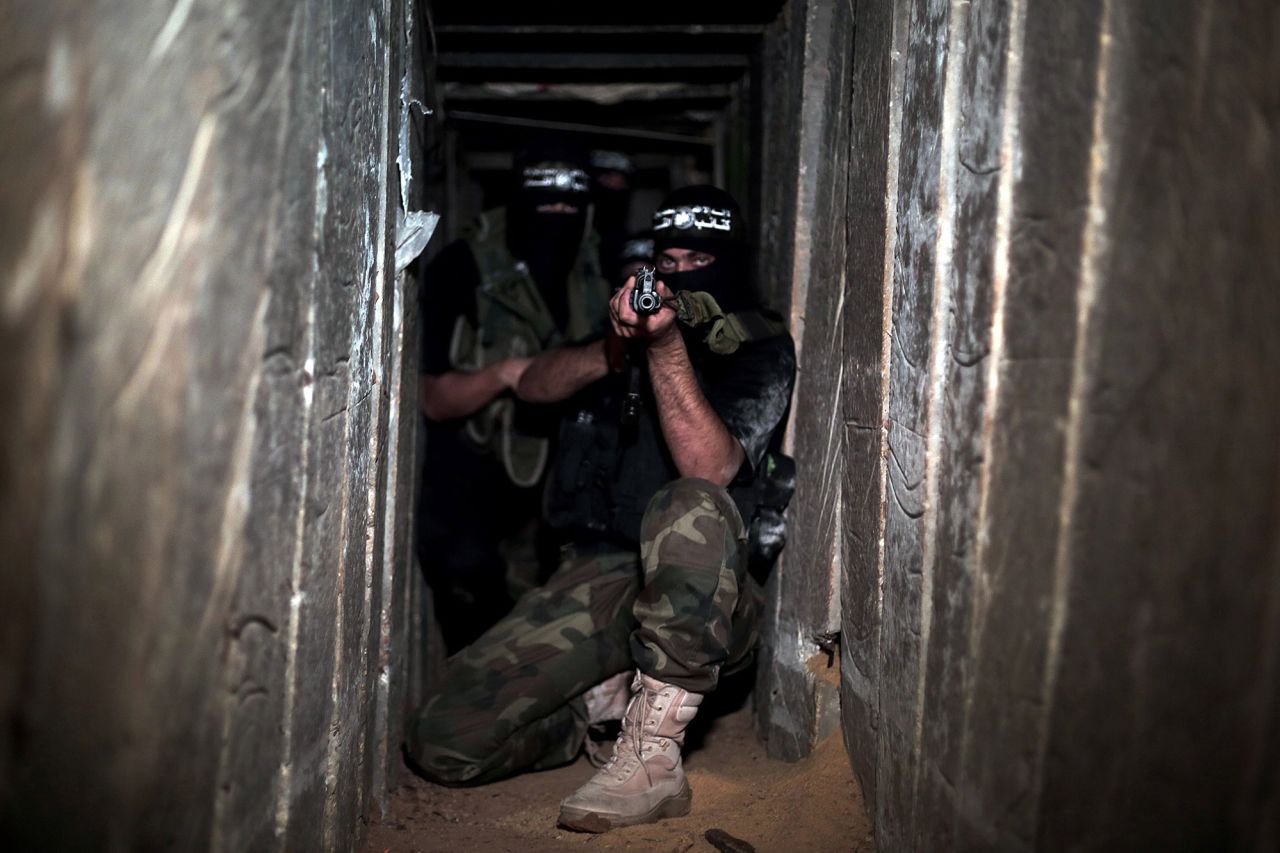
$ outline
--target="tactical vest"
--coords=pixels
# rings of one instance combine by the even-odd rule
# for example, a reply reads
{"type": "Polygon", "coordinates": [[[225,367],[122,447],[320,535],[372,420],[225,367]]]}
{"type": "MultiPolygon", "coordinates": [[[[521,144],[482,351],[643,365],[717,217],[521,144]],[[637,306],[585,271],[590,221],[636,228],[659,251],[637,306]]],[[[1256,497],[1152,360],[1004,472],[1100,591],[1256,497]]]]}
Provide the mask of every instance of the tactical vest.
{"type": "MultiPolygon", "coordinates": [[[[476,289],[475,324],[460,316],[455,323],[449,351],[450,364],[455,370],[472,371],[509,357],[531,357],[563,342],[580,340],[596,330],[606,313],[611,291],[600,273],[596,236],[589,228],[567,282],[569,316],[567,329],[559,330],[525,262],[514,259],[506,245],[505,210],[483,212],[464,238],[471,251],[480,274],[480,287],[476,289]]],[[[525,488],[537,484],[544,471],[550,446],[548,438],[521,434],[516,421],[517,401],[502,395],[468,419],[463,432],[479,448],[498,456],[512,482],[525,488]]]]}
{"type": "MultiPolygon", "coordinates": [[[[641,521],[649,500],[663,485],[679,476],[664,443],[649,380],[641,382],[642,409],[648,412],[629,428],[622,425],[620,415],[627,384],[622,374],[612,374],[577,400],[578,406],[561,422],[559,450],[545,499],[545,515],[550,525],[580,539],[607,541],[626,548],[639,542],[641,521]],[[633,454],[624,464],[623,454],[633,454]]],[[[770,453],[750,478],[729,484],[728,490],[749,528],[752,560],[770,564],[786,539],[781,519],[794,487],[794,462],[780,454],[770,453]]],[[[777,316],[755,310],[724,315],[709,294],[680,292],[676,298],[678,315],[685,326],[701,331],[711,359],[730,357],[741,345],[786,334],[785,326],[777,316]]],[[[702,369],[694,367],[702,384],[702,369]]]]}

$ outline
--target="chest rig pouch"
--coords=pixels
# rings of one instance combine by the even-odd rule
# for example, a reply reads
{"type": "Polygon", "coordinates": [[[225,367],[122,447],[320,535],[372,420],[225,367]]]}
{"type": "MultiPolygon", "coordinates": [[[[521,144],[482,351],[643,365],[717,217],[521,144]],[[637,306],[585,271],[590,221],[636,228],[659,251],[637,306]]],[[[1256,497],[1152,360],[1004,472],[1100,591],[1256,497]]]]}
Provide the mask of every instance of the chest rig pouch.
{"type": "MultiPolygon", "coordinates": [[[[480,272],[480,287],[476,289],[475,324],[464,316],[457,319],[450,342],[449,357],[452,368],[469,372],[510,357],[532,357],[552,346],[585,337],[605,313],[610,293],[607,284],[600,275],[595,235],[589,230],[568,280],[569,325],[564,331],[558,328],[526,264],[512,256],[506,245],[505,211],[483,213],[465,237],[480,272]]],[[[520,403],[504,394],[467,419],[463,432],[476,447],[499,457],[510,480],[518,486],[531,487],[541,479],[549,455],[550,439],[523,428],[520,403]]]]}
{"type": "Polygon", "coordinates": [[[612,374],[575,397],[561,425],[558,450],[545,497],[545,518],[552,527],[571,533],[574,538],[603,541],[629,548],[639,542],[641,522],[648,501],[665,484],[680,476],[662,441],[651,387],[642,382],[640,412],[635,424],[623,425],[619,417],[626,388],[625,374],[612,374]]]}

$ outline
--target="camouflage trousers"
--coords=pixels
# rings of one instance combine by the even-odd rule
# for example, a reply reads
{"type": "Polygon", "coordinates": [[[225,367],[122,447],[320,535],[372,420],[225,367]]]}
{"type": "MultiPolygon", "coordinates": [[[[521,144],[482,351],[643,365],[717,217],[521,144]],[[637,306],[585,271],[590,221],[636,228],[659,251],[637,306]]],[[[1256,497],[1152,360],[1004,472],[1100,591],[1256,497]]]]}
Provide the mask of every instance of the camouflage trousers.
{"type": "Polygon", "coordinates": [[[746,574],[745,529],[737,508],[725,490],[706,480],[687,478],[668,483],[649,503],[642,523],[640,552],[568,548],[558,569],[544,586],[525,595],[506,618],[448,661],[443,682],[408,722],[406,748],[416,769],[427,778],[445,784],[484,784],[522,771],[544,769],[573,761],[583,744],[588,724],[583,692],[609,677],[636,668],[655,678],[701,694],[715,689],[721,671],[748,661],[755,644],[761,601],[759,586],[746,574]]]}

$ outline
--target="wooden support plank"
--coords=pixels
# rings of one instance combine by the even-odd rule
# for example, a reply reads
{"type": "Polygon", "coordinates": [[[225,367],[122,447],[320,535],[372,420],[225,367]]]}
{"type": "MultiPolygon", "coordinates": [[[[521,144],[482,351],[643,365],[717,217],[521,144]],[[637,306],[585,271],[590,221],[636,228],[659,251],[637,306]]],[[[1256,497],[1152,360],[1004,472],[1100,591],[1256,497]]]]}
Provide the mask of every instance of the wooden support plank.
{"type": "Polygon", "coordinates": [[[781,312],[788,313],[791,303],[790,277],[794,249],[796,201],[795,182],[788,177],[799,173],[798,138],[794,129],[799,126],[804,66],[804,11],[808,0],[789,0],[764,42],[756,78],[758,84],[756,164],[760,174],[756,183],[758,195],[750,204],[759,212],[755,225],[758,254],[756,279],[765,303],[781,312]]]}
{"type": "Polygon", "coordinates": [[[396,470],[403,462],[399,457],[398,425],[401,361],[406,354],[400,346],[400,315],[402,278],[395,270],[396,225],[401,193],[397,164],[400,152],[401,83],[407,52],[404,30],[406,13],[398,0],[383,0],[370,23],[378,41],[374,64],[378,71],[374,78],[379,96],[375,104],[381,108],[376,134],[368,143],[378,165],[370,176],[370,211],[376,217],[365,247],[372,261],[367,351],[371,416],[370,440],[364,449],[373,466],[366,499],[363,607],[364,628],[360,664],[362,681],[359,700],[363,727],[357,758],[363,785],[353,811],[352,843],[358,842],[361,822],[374,803],[385,804],[387,712],[383,702],[383,639],[387,631],[383,591],[390,588],[397,565],[388,560],[397,534],[394,511],[396,470]]]}
{"type": "Polygon", "coordinates": [[[332,162],[370,162],[374,168],[350,175],[332,199],[325,194],[317,225],[324,237],[316,265],[315,417],[314,496],[306,522],[307,542],[316,541],[320,549],[306,557],[301,578],[300,637],[296,670],[297,696],[288,787],[281,794],[287,846],[303,849],[321,845],[347,846],[356,832],[372,780],[370,708],[373,704],[379,629],[371,594],[381,583],[380,483],[385,481],[385,401],[377,384],[387,336],[383,291],[387,270],[390,135],[387,124],[394,87],[386,49],[389,37],[387,7],[381,3],[335,10],[338,30],[364,33],[365,38],[330,43],[328,90],[335,99],[326,105],[326,124],[369,128],[367,135],[329,137],[321,167],[332,176],[332,162]],[[336,483],[330,469],[341,471],[336,483]]]}
{"type": "MultiPolygon", "coordinates": [[[[386,457],[388,461],[384,522],[383,574],[376,601],[380,609],[374,742],[371,751],[373,765],[372,795],[382,815],[388,814],[390,792],[408,772],[402,756],[405,717],[415,703],[413,668],[422,650],[418,647],[413,624],[411,578],[418,572],[414,555],[414,517],[418,467],[418,442],[417,365],[420,349],[418,289],[415,276],[408,269],[395,276],[391,309],[389,349],[385,358],[389,404],[386,457]]],[[[409,211],[430,208],[426,199],[424,125],[433,118],[423,115],[410,101],[435,102],[434,70],[428,63],[425,9],[410,1],[401,4],[403,18],[401,72],[407,82],[398,102],[397,143],[399,186],[393,205],[402,203],[409,211]]]]}
{"type": "Polygon", "coordinates": [[[843,360],[845,367],[843,391],[845,474],[842,495],[843,582],[841,588],[842,713],[845,742],[867,803],[875,804],[878,753],[881,604],[885,494],[885,420],[888,334],[896,237],[897,183],[904,70],[902,56],[910,7],[906,2],[855,7],[851,109],[851,149],[847,221],[848,269],[843,360]]]}
{"type": "Polygon", "coordinates": [[[570,122],[549,121],[502,115],[474,113],[460,110],[449,113],[451,120],[458,121],[528,128],[543,131],[576,133],[605,138],[613,137],[624,143],[628,140],[639,140],[651,143],[662,143],[679,148],[703,149],[714,145],[713,140],[691,136],[638,129],[619,128],[570,122]]]}
{"type": "Polygon", "coordinates": [[[442,39],[452,36],[568,36],[596,37],[605,36],[648,37],[671,36],[758,36],[764,33],[767,25],[755,23],[713,23],[657,24],[646,21],[623,25],[599,24],[442,24],[435,28],[436,35],[442,39]]]}
{"type": "Polygon", "coordinates": [[[289,771],[281,802],[287,816],[287,847],[302,849],[322,843],[330,720],[333,706],[334,655],[340,598],[334,569],[343,550],[343,515],[347,486],[345,426],[349,383],[346,354],[349,350],[349,331],[345,326],[347,304],[335,305],[333,296],[341,294],[340,284],[320,270],[328,266],[328,247],[321,244],[322,268],[316,268],[313,431],[309,441],[310,478],[303,539],[306,544],[298,580],[298,636],[293,669],[295,700],[289,723],[293,736],[288,759],[289,771]]]}
{"type": "Polygon", "coordinates": [[[771,754],[794,760],[808,753],[820,735],[836,729],[836,683],[815,677],[809,662],[824,659],[812,637],[839,629],[839,529],[843,450],[841,392],[843,363],[827,354],[841,352],[844,329],[846,178],[849,152],[849,77],[852,54],[852,3],[816,4],[806,6],[801,112],[797,146],[797,158],[813,165],[796,176],[791,283],[792,333],[796,340],[799,368],[790,433],[795,454],[810,461],[800,475],[789,515],[788,546],[777,570],[771,593],[777,597],[772,641],[762,659],[774,699],[760,719],[771,754]],[[806,340],[812,335],[813,358],[806,358],[806,340]]]}
{"type": "Polygon", "coordinates": [[[344,423],[341,451],[347,472],[341,515],[342,550],[329,582],[337,584],[335,669],[331,689],[332,701],[327,728],[325,846],[334,849],[350,847],[366,801],[370,775],[364,759],[369,727],[371,646],[376,649],[370,595],[380,568],[376,497],[382,474],[378,369],[385,343],[384,300],[386,254],[391,238],[387,233],[388,175],[394,137],[389,127],[393,95],[387,45],[388,16],[386,3],[374,0],[363,7],[335,2],[331,10],[337,29],[368,32],[369,39],[335,41],[330,66],[330,91],[346,93],[343,101],[335,103],[335,114],[344,127],[365,129],[363,133],[335,135],[330,148],[335,162],[367,164],[353,179],[351,191],[358,204],[332,204],[328,236],[328,269],[338,287],[334,302],[346,326],[342,335],[349,343],[343,370],[348,378],[344,410],[334,417],[344,423]]]}
{"type": "Polygon", "coordinates": [[[931,402],[930,453],[934,476],[929,502],[924,560],[930,598],[924,665],[913,846],[919,849],[953,849],[958,845],[953,824],[960,793],[964,715],[972,665],[968,643],[979,552],[977,540],[984,468],[989,457],[985,445],[990,372],[993,357],[992,315],[1004,279],[998,255],[1007,249],[1007,234],[1001,235],[999,182],[1011,179],[1012,162],[1005,162],[1005,78],[1010,56],[1010,2],[1000,1],[976,6],[954,4],[951,11],[942,153],[943,194],[939,279],[946,281],[945,292],[935,298],[940,308],[931,371],[942,397],[931,402]]]}
{"type": "Polygon", "coordinates": [[[1027,3],[1024,21],[1009,24],[1013,55],[1022,57],[1022,70],[1010,83],[1006,120],[1007,158],[1014,171],[1000,174],[1009,212],[1007,259],[997,256],[997,264],[1007,264],[1002,299],[993,316],[998,343],[993,354],[983,486],[976,591],[968,640],[971,673],[968,693],[956,831],[958,843],[1024,848],[1034,844],[1035,797],[1040,771],[1036,757],[1046,709],[1039,698],[1049,629],[1045,604],[1052,598],[1054,550],[1058,524],[1065,421],[1075,337],[1079,258],[1085,225],[1091,103],[1098,38],[1098,3],[1063,5],[1027,3]]]}
{"type": "Polygon", "coordinates": [[[314,57],[306,29],[313,20],[288,5],[254,9],[252,27],[272,64],[285,68],[287,84],[259,101],[243,102],[230,112],[246,134],[279,140],[268,158],[260,154],[239,164],[236,170],[251,183],[234,204],[237,216],[261,225],[252,239],[262,245],[261,268],[241,270],[223,266],[221,287],[233,291],[241,281],[264,281],[266,290],[259,374],[247,386],[253,421],[248,480],[242,485],[247,503],[242,531],[226,531],[237,588],[227,624],[228,636],[223,674],[221,740],[212,848],[232,850],[272,848],[277,827],[276,799],[286,747],[282,721],[287,712],[288,639],[291,627],[290,586],[300,547],[297,525],[303,499],[307,408],[304,400],[309,258],[313,235],[311,205],[282,205],[282,199],[310,197],[313,173],[285,165],[303,150],[313,159],[320,125],[315,114],[290,112],[290,104],[308,99],[317,82],[309,67],[314,57]],[[300,251],[272,252],[267,242],[273,230],[282,244],[299,247],[300,251]]]}
{"type": "Polygon", "coordinates": [[[442,96],[451,102],[518,99],[530,102],[565,100],[583,101],[605,105],[611,105],[624,103],[674,100],[701,103],[722,103],[734,95],[733,86],[724,84],[668,83],[664,84],[648,83],[595,86],[591,85],[557,84],[545,85],[494,81],[482,84],[454,82],[446,83],[441,88],[442,96]]]}
{"type": "MultiPolygon", "coordinates": [[[[770,151],[769,158],[757,157],[754,162],[759,171],[753,205],[760,213],[756,224],[759,252],[757,280],[765,303],[784,311],[790,303],[790,268],[794,253],[796,196],[794,181],[786,180],[799,170],[799,139],[791,130],[799,124],[804,63],[804,27],[806,0],[790,0],[765,39],[758,74],[756,117],[759,136],[757,152],[770,151]]],[[[807,727],[793,723],[783,728],[771,723],[773,700],[789,691],[798,705],[810,699],[787,675],[787,670],[772,663],[776,660],[799,656],[796,639],[780,625],[780,572],[775,569],[767,587],[765,613],[755,691],[758,697],[766,697],[766,701],[756,701],[755,729],[774,751],[802,755],[807,747],[797,732],[807,727]]],[[[802,721],[813,716],[812,703],[800,709],[802,721]]]]}
{"type": "Polygon", "coordinates": [[[709,69],[722,70],[745,70],[749,63],[749,55],[745,53],[707,53],[703,52],[675,53],[644,52],[635,54],[621,53],[603,53],[469,52],[461,53],[441,52],[436,59],[439,73],[446,75],[455,70],[483,69],[487,71],[502,72],[514,69],[527,70],[635,71],[640,72],[659,70],[666,72],[677,70],[693,72],[709,69]]]}
{"type": "Polygon", "coordinates": [[[537,26],[598,26],[677,27],[763,24],[773,20],[782,4],[780,0],[745,0],[732,4],[692,4],[678,0],[652,0],[645,4],[610,5],[572,0],[550,5],[512,4],[495,0],[474,0],[469,3],[442,3],[433,11],[439,26],[489,25],[499,21],[510,27],[537,26]]]}
{"type": "Polygon", "coordinates": [[[916,0],[912,7],[906,50],[900,157],[898,168],[898,215],[894,265],[887,435],[888,448],[880,673],[880,750],[877,760],[877,825],[883,827],[882,843],[890,849],[907,845],[913,817],[921,655],[921,629],[928,416],[932,386],[929,370],[934,334],[933,301],[936,256],[944,59],[949,4],[943,0],[916,0]]]}
{"type": "Polygon", "coordinates": [[[413,555],[413,518],[416,472],[415,434],[417,427],[417,392],[414,371],[401,367],[417,360],[416,315],[406,313],[411,287],[404,273],[396,281],[389,378],[391,408],[389,413],[387,458],[389,463],[384,510],[383,569],[375,603],[379,610],[376,664],[372,671],[376,680],[375,693],[374,730],[370,752],[373,774],[371,796],[377,800],[384,815],[387,810],[387,792],[396,785],[405,770],[400,746],[404,741],[404,714],[408,707],[412,650],[411,628],[407,620],[408,586],[404,579],[415,570],[413,555]]]}

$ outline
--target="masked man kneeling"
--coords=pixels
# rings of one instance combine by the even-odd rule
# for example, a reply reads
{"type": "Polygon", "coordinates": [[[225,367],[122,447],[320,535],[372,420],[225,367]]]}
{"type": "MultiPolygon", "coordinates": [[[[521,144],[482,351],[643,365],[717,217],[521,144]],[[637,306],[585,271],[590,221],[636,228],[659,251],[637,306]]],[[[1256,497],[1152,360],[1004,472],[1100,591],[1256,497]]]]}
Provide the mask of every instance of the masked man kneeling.
{"type": "Polygon", "coordinates": [[[765,454],[787,411],[795,376],[794,344],[778,319],[761,311],[748,282],[744,223],[733,197],[713,187],[691,187],[673,192],[654,216],[658,290],[665,303],[655,315],[639,315],[630,307],[634,278],[610,302],[611,332],[600,341],[543,352],[526,370],[517,390],[522,400],[565,405],[560,443],[545,504],[549,520],[567,540],[560,567],[543,587],[523,597],[507,617],[449,663],[443,684],[410,722],[408,751],[420,774],[444,784],[476,784],[572,761],[582,748],[589,725],[610,716],[610,686],[631,681],[614,753],[594,777],[561,804],[560,822],[569,828],[596,832],[688,813],[692,797],[680,758],[685,729],[722,674],[748,662],[755,643],[761,589],[747,572],[747,527],[765,454]]]}

